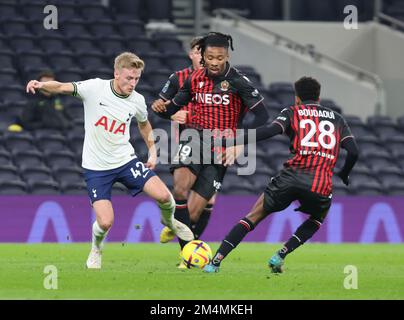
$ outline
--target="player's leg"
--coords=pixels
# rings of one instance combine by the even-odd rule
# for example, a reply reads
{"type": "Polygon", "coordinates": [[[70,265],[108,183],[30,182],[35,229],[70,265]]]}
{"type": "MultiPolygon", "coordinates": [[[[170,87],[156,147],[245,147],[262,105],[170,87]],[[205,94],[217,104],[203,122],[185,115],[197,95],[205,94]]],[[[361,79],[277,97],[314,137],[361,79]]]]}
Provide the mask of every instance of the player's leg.
{"type": "Polygon", "coordinates": [[[116,180],[126,185],[133,197],[143,191],[157,202],[161,212],[161,220],[163,224],[170,227],[179,238],[193,239],[192,231],[185,225],[176,220],[173,215],[175,208],[175,202],[172,195],[163,181],[150,169],[145,166],[142,162],[135,158],[119,169],[119,174],[116,180]]]}
{"type": "MultiPolygon", "coordinates": [[[[179,221],[183,223],[188,226],[190,226],[190,220],[188,208],[188,197],[190,190],[196,179],[196,175],[187,167],[176,167],[173,172],[173,182],[174,188],[173,193],[176,205],[174,217],[179,221]]],[[[171,241],[174,237],[174,233],[168,228],[164,228],[160,235],[160,242],[165,243],[171,241]]],[[[187,242],[179,239],[179,243],[182,249],[187,242]]]]}
{"type": "MultiPolygon", "coordinates": [[[[210,219],[214,204],[215,204],[217,194],[215,193],[202,211],[197,221],[192,221],[192,217],[191,220],[191,229],[194,233],[195,239],[199,239],[203,233],[207,226],[210,219]]],[[[193,202],[193,198],[195,197],[195,192],[191,191],[189,198],[188,204],[189,208],[193,202]]],[[[189,210],[191,211],[195,210],[193,208],[189,210]]]]}
{"type": "Polygon", "coordinates": [[[99,200],[93,203],[93,208],[96,215],[96,219],[92,226],[92,247],[86,263],[87,268],[92,269],[101,269],[101,259],[104,240],[113,224],[114,218],[114,214],[112,204],[109,200],[99,200]]]}
{"type": "Polygon", "coordinates": [[[172,195],[165,184],[160,178],[156,176],[151,176],[145,183],[143,187],[143,191],[155,200],[156,200],[161,211],[161,215],[163,224],[168,227],[177,235],[180,240],[187,242],[193,240],[193,234],[187,225],[181,222],[174,218],[174,214],[176,206],[176,204],[172,195]]]}
{"type": "Polygon", "coordinates": [[[85,182],[86,180],[88,194],[90,198],[96,217],[96,219],[92,226],[92,247],[86,263],[87,268],[92,268],[97,269],[101,268],[101,257],[103,246],[103,242],[114,222],[114,214],[111,202],[111,190],[116,174],[114,170],[110,170],[107,172],[94,171],[90,170],[84,170],[85,182]]]}
{"type": "Polygon", "coordinates": [[[273,177],[264,192],[259,198],[250,212],[247,216],[239,221],[233,228],[223,241],[216,253],[211,263],[205,267],[204,271],[209,273],[214,272],[218,272],[220,263],[242,240],[247,234],[249,232],[253,230],[257,224],[270,214],[284,210],[294,199],[293,184],[291,184],[287,176],[280,174],[279,176],[273,177]]]}
{"type": "Polygon", "coordinates": [[[222,242],[219,248],[216,252],[210,264],[204,267],[204,271],[210,273],[214,272],[218,272],[221,263],[226,256],[233,250],[237,247],[237,246],[249,232],[253,230],[257,224],[265,218],[269,213],[264,208],[264,193],[258,199],[253,207],[250,212],[233,227],[222,242]]]}
{"type": "Polygon", "coordinates": [[[200,237],[207,225],[210,216],[210,212],[201,219],[202,216],[209,202],[219,191],[221,187],[227,168],[221,165],[213,164],[209,165],[205,165],[200,171],[197,179],[192,187],[192,192],[188,201],[191,223],[195,224],[194,234],[198,235],[200,237]]]}
{"type": "Polygon", "coordinates": [[[313,236],[320,228],[328,212],[331,205],[331,199],[332,198],[301,190],[302,195],[299,200],[301,204],[301,206],[295,210],[309,214],[311,216],[300,225],[292,236],[287,241],[281,249],[277,251],[271,259],[274,261],[279,260],[283,261],[286,257],[288,255],[313,237],[313,236]]]}

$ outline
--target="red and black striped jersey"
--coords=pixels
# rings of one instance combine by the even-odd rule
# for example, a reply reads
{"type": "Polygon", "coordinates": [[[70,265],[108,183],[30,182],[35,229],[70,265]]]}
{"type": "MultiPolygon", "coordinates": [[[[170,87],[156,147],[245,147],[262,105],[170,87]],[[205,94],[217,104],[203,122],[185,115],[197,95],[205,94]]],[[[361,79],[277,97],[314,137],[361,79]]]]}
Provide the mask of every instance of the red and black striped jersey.
{"type": "Polygon", "coordinates": [[[283,109],[280,115],[272,122],[281,126],[284,133],[288,135],[290,139],[290,146],[291,156],[284,165],[299,174],[303,174],[309,177],[311,185],[311,191],[323,195],[328,196],[332,191],[332,172],[338,158],[341,142],[353,136],[344,118],[338,113],[315,102],[311,101],[283,109]]]}
{"type": "Polygon", "coordinates": [[[182,106],[187,104],[192,101],[193,105],[193,121],[188,125],[197,129],[208,129],[213,130],[217,129],[225,131],[230,128],[234,133],[247,110],[256,107],[264,99],[247,77],[234,68],[227,64],[223,74],[215,77],[209,76],[206,68],[195,71],[186,79],[184,85],[172,100],[175,105],[182,106]]]}
{"type": "MultiPolygon", "coordinates": [[[[175,72],[171,75],[163,87],[159,94],[160,97],[165,101],[173,99],[179,90],[183,85],[187,78],[195,71],[191,65],[189,67],[175,72]]],[[[194,114],[192,111],[192,106],[193,106],[192,102],[182,106],[181,110],[185,110],[189,111],[186,124],[180,126],[181,128],[185,127],[193,122],[194,114]]]]}

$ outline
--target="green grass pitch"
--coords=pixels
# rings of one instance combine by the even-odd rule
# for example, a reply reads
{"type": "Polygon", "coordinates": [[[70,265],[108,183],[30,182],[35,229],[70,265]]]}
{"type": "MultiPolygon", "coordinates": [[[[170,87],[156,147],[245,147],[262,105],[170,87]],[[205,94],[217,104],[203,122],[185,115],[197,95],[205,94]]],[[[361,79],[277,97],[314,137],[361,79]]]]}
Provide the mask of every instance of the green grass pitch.
{"type": "MultiPolygon", "coordinates": [[[[175,265],[178,261],[178,248],[175,243],[165,244],[132,244],[108,243],[103,252],[103,270],[86,270],[84,266],[89,250],[90,244],[0,244],[0,299],[181,299],[257,299],[261,300],[278,299],[404,299],[404,245],[376,244],[369,245],[347,244],[334,245],[326,244],[307,244],[297,250],[286,259],[285,273],[280,275],[271,274],[266,264],[268,259],[280,245],[256,243],[243,243],[223,262],[220,273],[214,274],[205,274],[198,270],[178,270],[175,265]],[[58,274],[58,288],[54,290],[44,289],[44,268],[48,265],[56,266],[58,274]],[[343,273],[346,265],[356,266],[358,271],[358,289],[344,289],[344,278],[350,275],[343,273]]],[[[212,250],[217,249],[219,243],[211,243],[212,250]]]]}

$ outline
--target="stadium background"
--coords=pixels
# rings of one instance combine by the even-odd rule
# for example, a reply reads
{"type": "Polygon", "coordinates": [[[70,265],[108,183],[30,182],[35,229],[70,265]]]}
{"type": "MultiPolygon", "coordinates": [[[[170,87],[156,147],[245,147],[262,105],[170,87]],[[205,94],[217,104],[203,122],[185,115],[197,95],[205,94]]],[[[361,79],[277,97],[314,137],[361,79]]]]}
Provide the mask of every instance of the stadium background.
{"type": "MultiPolygon", "coordinates": [[[[235,51],[231,53],[231,62],[246,74],[264,95],[271,119],[283,108],[293,102],[293,81],[302,75],[313,75],[323,84],[322,103],[345,115],[357,139],[361,154],[351,176],[351,184],[348,189],[338,179],[334,179],[334,204],[324,227],[312,241],[329,242],[404,242],[404,113],[401,96],[404,88],[404,76],[402,60],[404,53],[403,29],[404,1],[330,0],[282,1],[235,0],[219,1],[143,0],[99,1],[95,0],[25,1],[0,0],[0,199],[2,206],[0,230],[0,242],[85,242],[90,240],[90,226],[94,216],[89,206],[80,166],[83,137],[83,111],[81,102],[72,97],[62,97],[63,106],[74,117],[74,126],[67,131],[43,129],[32,131],[13,132],[8,129],[24,108],[28,108],[31,97],[25,93],[25,83],[45,69],[53,70],[58,81],[72,81],[97,77],[112,78],[113,58],[122,51],[133,51],[146,61],[146,69],[137,89],[150,105],[169,75],[174,71],[190,65],[186,55],[187,45],[192,36],[212,30],[225,32],[233,35],[235,51]],[[43,25],[44,5],[54,4],[58,10],[58,30],[46,30],[43,25]],[[359,13],[359,29],[346,30],[343,23],[346,16],[343,12],[345,5],[356,5],[359,13]]],[[[246,213],[271,176],[281,168],[289,153],[287,138],[278,136],[257,146],[257,172],[250,176],[236,176],[236,167],[232,167],[225,179],[211,221],[203,238],[207,241],[219,241],[234,223],[246,213]]],[[[130,198],[122,186],[115,184],[113,192],[117,219],[108,240],[123,242],[156,241],[161,228],[157,206],[145,197],[130,198]]],[[[297,227],[304,217],[293,212],[293,206],[284,213],[275,215],[260,225],[255,233],[248,235],[247,241],[281,242],[287,239],[289,233],[297,227]]],[[[133,143],[139,156],[146,159],[144,143],[133,125],[133,143]]],[[[172,188],[172,179],[167,165],[159,165],[156,172],[172,188]]],[[[150,120],[154,128],[169,128],[170,124],[150,113],[150,120]]],[[[343,155],[336,166],[343,163],[343,155]]]]}

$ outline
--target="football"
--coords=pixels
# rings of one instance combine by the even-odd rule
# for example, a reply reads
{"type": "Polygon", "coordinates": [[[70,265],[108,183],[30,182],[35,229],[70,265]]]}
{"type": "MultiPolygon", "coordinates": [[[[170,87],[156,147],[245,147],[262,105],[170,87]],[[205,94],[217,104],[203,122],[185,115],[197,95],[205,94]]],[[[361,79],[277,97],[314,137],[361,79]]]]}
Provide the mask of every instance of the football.
{"type": "Polygon", "coordinates": [[[195,268],[199,268],[201,269],[212,260],[212,252],[208,244],[200,240],[193,240],[184,246],[182,253],[182,258],[188,269],[195,268]]]}

